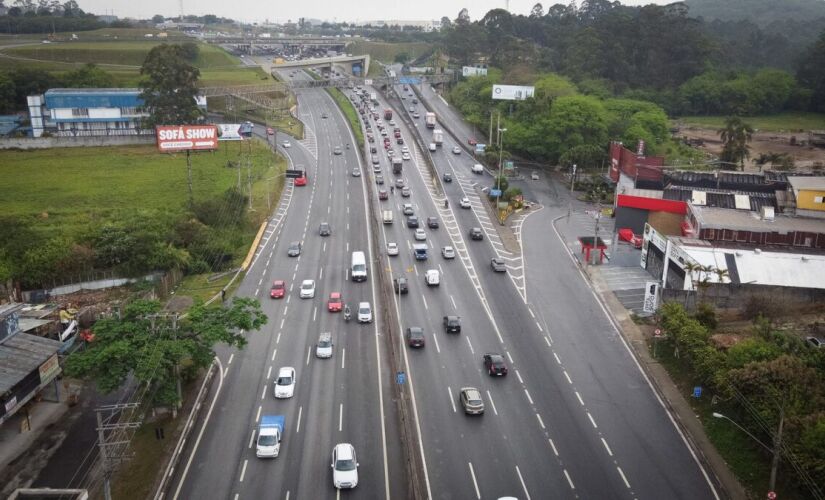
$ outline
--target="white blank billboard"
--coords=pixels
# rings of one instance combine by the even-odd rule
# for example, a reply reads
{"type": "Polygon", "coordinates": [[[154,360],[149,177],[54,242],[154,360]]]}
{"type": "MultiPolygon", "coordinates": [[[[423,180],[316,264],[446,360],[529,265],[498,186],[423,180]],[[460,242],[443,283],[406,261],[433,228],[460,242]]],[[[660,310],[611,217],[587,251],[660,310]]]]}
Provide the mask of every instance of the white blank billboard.
{"type": "Polygon", "coordinates": [[[479,76],[487,76],[487,72],[488,72],[487,68],[480,67],[476,67],[462,66],[462,76],[466,77],[479,76]]]}
{"type": "Polygon", "coordinates": [[[522,86],[500,85],[493,85],[492,95],[492,99],[505,100],[524,100],[534,96],[535,87],[531,86],[522,86]]]}

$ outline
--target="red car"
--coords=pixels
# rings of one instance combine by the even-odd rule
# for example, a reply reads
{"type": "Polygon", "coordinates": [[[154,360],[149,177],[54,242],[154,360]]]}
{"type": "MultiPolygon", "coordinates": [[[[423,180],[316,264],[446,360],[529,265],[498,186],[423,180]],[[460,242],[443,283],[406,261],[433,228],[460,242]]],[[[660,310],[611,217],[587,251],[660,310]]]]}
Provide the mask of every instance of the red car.
{"type": "Polygon", "coordinates": [[[301,177],[295,178],[294,181],[294,186],[306,186],[307,184],[307,178],[306,173],[301,177]]]}
{"type": "Polygon", "coordinates": [[[274,281],[270,293],[270,297],[273,299],[279,299],[284,297],[285,293],[285,282],[282,280],[274,281]]]}
{"type": "Polygon", "coordinates": [[[343,309],[343,304],[342,300],[341,293],[337,292],[332,292],[329,297],[328,304],[328,310],[331,312],[339,312],[343,309]]]}
{"type": "Polygon", "coordinates": [[[378,197],[379,195],[379,200],[388,200],[388,195],[387,191],[382,189],[383,190],[379,190],[378,197]]]}
{"type": "Polygon", "coordinates": [[[468,140],[468,144],[472,146],[474,146],[477,144],[477,140],[475,138],[471,137],[468,140]]]}

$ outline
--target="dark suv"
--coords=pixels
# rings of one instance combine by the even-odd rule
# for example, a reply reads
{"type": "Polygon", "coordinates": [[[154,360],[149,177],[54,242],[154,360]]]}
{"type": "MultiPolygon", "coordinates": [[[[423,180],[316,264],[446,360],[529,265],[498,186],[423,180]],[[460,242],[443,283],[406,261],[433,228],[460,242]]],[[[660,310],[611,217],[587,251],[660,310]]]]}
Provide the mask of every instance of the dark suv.
{"type": "Polygon", "coordinates": [[[461,329],[460,316],[443,316],[443,323],[446,333],[460,333],[461,329]]]}
{"type": "Polygon", "coordinates": [[[505,376],[508,370],[507,369],[504,358],[501,354],[493,353],[488,353],[483,355],[483,359],[485,368],[491,376],[505,376]]]}
{"type": "Polygon", "coordinates": [[[407,342],[410,347],[418,347],[423,348],[425,345],[425,340],[423,330],[421,327],[411,327],[406,329],[406,336],[407,342]]]}
{"type": "Polygon", "coordinates": [[[418,228],[419,226],[419,222],[417,216],[408,216],[407,220],[407,224],[408,228],[418,228]]]}
{"type": "Polygon", "coordinates": [[[408,294],[408,286],[407,279],[403,277],[399,277],[394,280],[394,288],[396,293],[400,295],[401,294],[408,294]]]}
{"type": "Polygon", "coordinates": [[[427,218],[427,224],[428,228],[435,229],[439,228],[439,221],[437,217],[431,216],[427,218]]]}
{"type": "Polygon", "coordinates": [[[480,227],[475,227],[470,230],[470,238],[473,240],[483,240],[483,233],[480,227]]]}

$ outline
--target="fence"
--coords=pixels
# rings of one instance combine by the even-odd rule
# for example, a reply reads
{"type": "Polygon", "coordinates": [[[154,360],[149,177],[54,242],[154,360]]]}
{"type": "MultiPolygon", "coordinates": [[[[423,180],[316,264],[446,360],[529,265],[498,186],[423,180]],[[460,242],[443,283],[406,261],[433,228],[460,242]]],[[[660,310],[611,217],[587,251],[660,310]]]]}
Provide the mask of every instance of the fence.
{"type": "Polygon", "coordinates": [[[72,137],[10,138],[0,138],[0,149],[21,149],[25,150],[73,147],[95,147],[152,144],[156,143],[154,135],[125,135],[123,136],[94,136],[72,137]]]}
{"type": "Polygon", "coordinates": [[[711,283],[702,291],[667,289],[662,290],[662,301],[673,301],[684,305],[686,309],[691,311],[695,310],[697,303],[708,303],[719,309],[744,310],[752,297],[769,297],[772,303],[792,305],[814,304],[825,302],[825,289],[801,288],[751,284],[725,284],[711,283]]]}

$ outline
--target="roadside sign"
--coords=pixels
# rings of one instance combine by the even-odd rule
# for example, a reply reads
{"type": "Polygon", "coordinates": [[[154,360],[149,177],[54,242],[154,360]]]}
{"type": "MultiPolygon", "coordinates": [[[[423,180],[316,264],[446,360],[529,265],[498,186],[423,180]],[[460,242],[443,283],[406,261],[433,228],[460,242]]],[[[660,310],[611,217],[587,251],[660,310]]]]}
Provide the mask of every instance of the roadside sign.
{"type": "Polygon", "coordinates": [[[773,491],[769,491],[767,494],[767,499],[770,500],[774,500],[777,498],[777,494],[773,491]]]}
{"type": "Polygon", "coordinates": [[[171,152],[189,150],[215,150],[218,146],[218,128],[214,125],[179,125],[177,126],[155,126],[156,138],[158,150],[162,152],[171,152]]]}
{"type": "Polygon", "coordinates": [[[482,154],[484,153],[486,148],[486,144],[483,144],[479,143],[475,145],[475,152],[478,154],[482,154]]]}
{"type": "Polygon", "coordinates": [[[397,384],[402,385],[406,382],[405,381],[406,376],[404,371],[401,371],[397,372],[396,377],[397,384]]]}
{"type": "Polygon", "coordinates": [[[271,136],[275,134],[275,132],[273,128],[271,127],[267,127],[266,131],[267,133],[267,135],[271,136]]]}
{"type": "Polygon", "coordinates": [[[288,178],[299,178],[303,176],[303,170],[293,169],[287,169],[285,173],[285,177],[288,178]]]}
{"type": "Polygon", "coordinates": [[[490,189],[490,196],[501,196],[502,192],[500,189],[490,189]]]}
{"type": "Polygon", "coordinates": [[[661,337],[662,335],[661,329],[657,328],[654,331],[654,336],[657,337],[661,337]]]}
{"type": "Polygon", "coordinates": [[[695,386],[693,390],[693,397],[698,399],[699,398],[701,397],[702,391],[702,387],[700,386],[695,386]]]}

